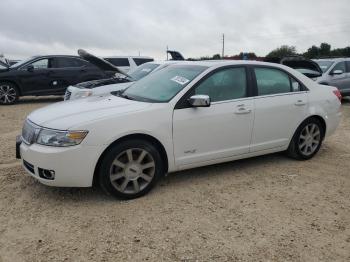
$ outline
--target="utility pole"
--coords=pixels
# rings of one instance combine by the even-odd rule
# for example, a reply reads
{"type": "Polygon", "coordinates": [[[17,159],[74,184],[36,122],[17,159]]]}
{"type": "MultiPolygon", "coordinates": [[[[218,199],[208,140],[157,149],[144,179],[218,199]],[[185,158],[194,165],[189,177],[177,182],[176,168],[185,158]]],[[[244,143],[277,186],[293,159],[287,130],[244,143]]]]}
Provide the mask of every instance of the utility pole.
{"type": "Polygon", "coordinates": [[[225,36],[223,33],[222,38],[222,59],[224,59],[225,44],[225,36]]]}
{"type": "Polygon", "coordinates": [[[166,60],[168,61],[168,49],[169,51],[168,46],[167,44],[166,49],[166,58],[167,56],[166,60]]]}

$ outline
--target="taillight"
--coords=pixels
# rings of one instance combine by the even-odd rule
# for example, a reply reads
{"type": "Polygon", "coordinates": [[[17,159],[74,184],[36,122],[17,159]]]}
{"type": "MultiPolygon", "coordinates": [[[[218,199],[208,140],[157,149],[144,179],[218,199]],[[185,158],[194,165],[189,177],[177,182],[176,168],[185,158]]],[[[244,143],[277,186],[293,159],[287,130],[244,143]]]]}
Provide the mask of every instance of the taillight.
{"type": "Polygon", "coordinates": [[[333,92],[338,98],[341,103],[342,97],[342,96],[339,90],[337,89],[335,90],[333,90],[333,92]]]}

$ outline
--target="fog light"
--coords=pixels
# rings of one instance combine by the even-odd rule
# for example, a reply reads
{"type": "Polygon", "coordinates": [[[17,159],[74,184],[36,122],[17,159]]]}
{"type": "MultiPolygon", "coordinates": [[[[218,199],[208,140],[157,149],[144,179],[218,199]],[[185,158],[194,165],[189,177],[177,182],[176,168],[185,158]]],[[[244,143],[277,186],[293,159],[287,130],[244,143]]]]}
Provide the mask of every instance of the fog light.
{"type": "Polygon", "coordinates": [[[50,180],[54,180],[55,176],[55,172],[54,170],[50,170],[39,168],[38,169],[39,173],[39,177],[40,177],[44,179],[50,180]]]}

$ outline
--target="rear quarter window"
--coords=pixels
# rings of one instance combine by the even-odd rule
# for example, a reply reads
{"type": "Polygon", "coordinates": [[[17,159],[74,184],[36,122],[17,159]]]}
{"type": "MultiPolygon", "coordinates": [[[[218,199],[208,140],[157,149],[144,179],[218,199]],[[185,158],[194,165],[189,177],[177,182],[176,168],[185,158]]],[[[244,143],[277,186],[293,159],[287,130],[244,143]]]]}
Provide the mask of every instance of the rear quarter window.
{"type": "Polygon", "coordinates": [[[78,58],[62,57],[57,57],[59,58],[54,58],[54,67],[57,68],[75,68],[84,66],[86,64],[85,61],[82,60],[78,58]]]}

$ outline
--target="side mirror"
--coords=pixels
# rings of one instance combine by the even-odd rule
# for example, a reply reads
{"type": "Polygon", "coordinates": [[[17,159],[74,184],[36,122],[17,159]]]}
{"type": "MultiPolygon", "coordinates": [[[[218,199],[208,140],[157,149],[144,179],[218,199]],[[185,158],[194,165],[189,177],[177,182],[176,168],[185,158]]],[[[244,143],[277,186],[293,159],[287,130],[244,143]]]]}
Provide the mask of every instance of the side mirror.
{"type": "Polygon", "coordinates": [[[334,70],[334,72],[333,70],[331,74],[334,75],[339,75],[343,74],[343,70],[334,70]]]}
{"type": "Polygon", "coordinates": [[[28,65],[26,68],[28,72],[33,72],[34,70],[34,66],[32,65],[28,65]]]}
{"type": "Polygon", "coordinates": [[[209,107],[211,103],[210,98],[208,95],[192,95],[188,100],[189,104],[193,107],[209,107]]]}

